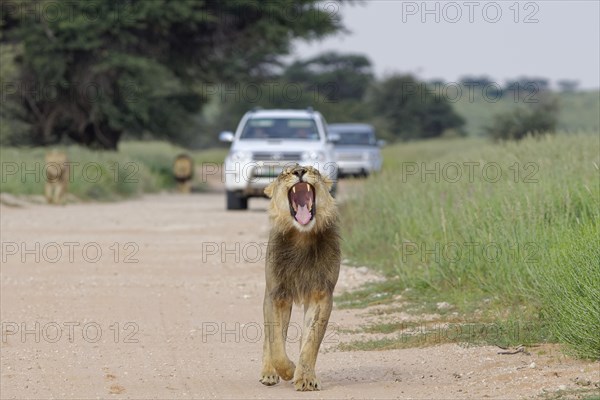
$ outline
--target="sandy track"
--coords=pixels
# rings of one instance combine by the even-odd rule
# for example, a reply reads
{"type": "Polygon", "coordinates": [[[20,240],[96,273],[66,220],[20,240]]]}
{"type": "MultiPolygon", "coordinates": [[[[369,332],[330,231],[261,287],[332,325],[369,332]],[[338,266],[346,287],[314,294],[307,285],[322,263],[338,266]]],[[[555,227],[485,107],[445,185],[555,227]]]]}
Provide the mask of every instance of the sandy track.
{"type": "MultiPolygon", "coordinates": [[[[2,243],[1,289],[2,342],[0,372],[2,398],[426,398],[511,398],[536,396],[562,388],[578,388],[573,379],[579,376],[598,381],[598,364],[568,360],[552,347],[545,348],[543,354],[500,356],[494,347],[464,347],[450,344],[427,348],[376,352],[339,352],[334,348],[349,335],[332,330],[328,335],[316,367],[325,390],[315,393],[297,393],[288,381],[267,389],[258,382],[261,354],[261,306],[264,287],[262,253],[265,249],[268,229],[265,200],[252,200],[249,212],[225,212],[222,193],[187,195],[155,195],[136,200],[107,204],[75,204],[62,207],[31,205],[20,208],[0,206],[2,243]]],[[[365,310],[333,310],[332,326],[342,328],[359,324],[364,318],[365,310]]],[[[343,270],[339,288],[351,287],[362,278],[343,270]]],[[[299,346],[291,344],[288,351],[296,359],[299,346]]]]}

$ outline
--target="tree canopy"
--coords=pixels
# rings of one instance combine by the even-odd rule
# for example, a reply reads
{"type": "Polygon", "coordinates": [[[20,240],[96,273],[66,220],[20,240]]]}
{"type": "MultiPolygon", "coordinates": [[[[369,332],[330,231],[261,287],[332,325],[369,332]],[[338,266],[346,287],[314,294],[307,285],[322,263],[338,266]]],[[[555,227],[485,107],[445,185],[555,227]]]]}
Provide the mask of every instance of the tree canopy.
{"type": "Polygon", "coordinates": [[[238,101],[233,101],[224,93],[219,93],[216,97],[219,104],[219,112],[214,121],[214,125],[233,129],[243,114],[254,107],[273,108],[305,108],[310,106],[322,112],[329,122],[365,122],[372,116],[363,102],[365,93],[374,79],[371,61],[365,55],[327,52],[305,60],[297,60],[284,67],[280,73],[275,73],[255,81],[256,87],[248,87],[238,101]]]}
{"type": "Polygon", "coordinates": [[[309,90],[322,92],[330,101],[351,100],[361,100],[373,78],[372,64],[367,57],[361,54],[340,54],[336,52],[326,52],[305,61],[296,61],[286,68],[282,77],[287,82],[303,83],[309,90]]]}
{"type": "Polygon", "coordinates": [[[206,82],[228,82],[245,81],[268,74],[279,62],[279,56],[287,54],[293,39],[315,39],[339,31],[342,27],[336,11],[320,7],[317,0],[282,0],[275,2],[261,2],[253,0],[220,1],[184,0],[179,1],[161,0],[93,0],[84,2],[65,0],[22,0],[2,3],[2,42],[17,48],[16,63],[19,73],[12,82],[3,82],[5,94],[25,109],[21,116],[31,126],[32,142],[42,144],[57,142],[65,136],[83,144],[115,149],[124,131],[134,136],[150,132],[154,135],[175,138],[185,130],[191,115],[202,107],[206,100],[198,86],[206,82]]]}
{"type": "Polygon", "coordinates": [[[373,109],[373,113],[381,118],[388,131],[395,137],[401,139],[431,138],[442,135],[445,130],[462,127],[466,121],[454,111],[451,103],[442,95],[437,93],[425,83],[419,81],[411,75],[405,75],[395,74],[373,85],[367,100],[373,109]]]}

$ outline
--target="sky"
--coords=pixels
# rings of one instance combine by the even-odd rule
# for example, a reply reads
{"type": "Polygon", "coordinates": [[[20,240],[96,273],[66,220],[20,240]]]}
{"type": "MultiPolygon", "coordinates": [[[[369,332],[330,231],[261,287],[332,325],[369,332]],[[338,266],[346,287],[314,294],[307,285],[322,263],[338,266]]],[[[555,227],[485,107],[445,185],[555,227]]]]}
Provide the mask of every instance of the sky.
{"type": "Polygon", "coordinates": [[[329,1],[322,2],[333,13],[340,13],[344,26],[351,32],[328,37],[321,41],[295,43],[292,59],[311,57],[323,51],[334,50],[344,53],[361,53],[368,56],[378,77],[394,73],[412,73],[425,80],[438,79],[453,82],[466,75],[487,75],[502,86],[508,79],[524,76],[549,78],[552,84],[561,79],[577,80],[581,89],[596,89],[600,87],[600,0],[580,1],[430,1],[368,0],[353,5],[339,4],[329,1]]]}

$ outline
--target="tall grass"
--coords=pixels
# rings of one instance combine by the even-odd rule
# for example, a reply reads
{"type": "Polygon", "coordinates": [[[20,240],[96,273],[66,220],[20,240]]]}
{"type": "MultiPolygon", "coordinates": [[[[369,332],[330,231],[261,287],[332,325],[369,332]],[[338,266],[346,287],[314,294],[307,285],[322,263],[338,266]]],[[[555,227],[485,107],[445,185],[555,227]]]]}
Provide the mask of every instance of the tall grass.
{"type": "Polygon", "coordinates": [[[599,233],[597,227],[590,224],[579,229],[566,233],[550,251],[554,260],[562,268],[542,268],[534,274],[535,288],[539,288],[543,302],[543,309],[544,317],[555,337],[562,342],[569,344],[575,354],[582,357],[600,358],[600,252],[599,233]]]}
{"type": "Polygon", "coordinates": [[[600,148],[597,135],[555,135],[537,139],[529,138],[517,143],[492,144],[474,139],[463,139],[414,143],[390,147],[385,151],[386,163],[381,174],[366,182],[364,192],[343,207],[344,249],[346,255],[357,262],[373,266],[386,274],[395,285],[386,285],[386,293],[398,292],[408,287],[440,294],[457,295],[474,299],[491,298],[503,304],[524,304],[542,311],[559,339],[576,347],[581,355],[600,358],[600,343],[589,338],[597,336],[600,311],[594,303],[600,290],[600,259],[598,255],[598,222],[600,218],[599,158],[600,148]],[[581,323],[564,330],[577,317],[581,323]]]}

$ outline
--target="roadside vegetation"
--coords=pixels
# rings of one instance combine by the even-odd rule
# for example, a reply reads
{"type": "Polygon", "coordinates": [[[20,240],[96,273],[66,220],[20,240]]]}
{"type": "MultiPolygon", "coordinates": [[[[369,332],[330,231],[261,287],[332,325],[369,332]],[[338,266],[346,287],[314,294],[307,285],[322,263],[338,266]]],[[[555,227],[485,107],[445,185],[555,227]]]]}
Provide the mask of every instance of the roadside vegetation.
{"type": "MultiPolygon", "coordinates": [[[[119,152],[107,151],[97,151],[77,145],[29,148],[25,147],[0,147],[0,158],[2,162],[2,173],[0,187],[0,192],[16,195],[43,195],[46,180],[45,169],[45,154],[52,149],[66,152],[70,166],[70,176],[69,191],[71,200],[92,200],[111,201],[164,190],[171,190],[176,186],[173,177],[173,161],[178,154],[186,152],[194,159],[197,170],[204,163],[220,163],[226,154],[224,150],[187,151],[182,148],[167,142],[152,141],[148,142],[123,142],[119,152]]],[[[201,190],[205,187],[201,177],[197,175],[193,181],[194,190],[201,190]]]]}
{"type": "MultiPolygon", "coordinates": [[[[600,359],[600,233],[599,143],[597,134],[561,134],[525,138],[518,142],[493,143],[478,139],[450,139],[394,145],[386,148],[384,169],[380,174],[366,181],[360,194],[344,204],[342,210],[344,254],[356,264],[373,266],[389,279],[336,299],[339,305],[347,308],[401,302],[407,310],[421,303],[440,316],[438,322],[457,324],[476,323],[528,327],[517,335],[496,335],[491,342],[506,345],[549,341],[565,343],[578,357],[600,359]],[[439,302],[448,306],[444,314],[436,306],[439,302]]],[[[381,343],[361,344],[365,348],[387,348],[403,345],[399,341],[406,336],[398,335],[381,343]]],[[[383,333],[402,332],[403,325],[391,325],[367,328],[383,333]]],[[[476,335],[473,341],[490,341],[490,336],[476,335]]]]}
{"type": "Polygon", "coordinates": [[[553,111],[557,119],[556,126],[556,131],[581,132],[598,132],[600,128],[600,122],[598,114],[600,107],[600,92],[595,90],[572,92],[556,92],[531,94],[527,92],[519,94],[512,91],[507,92],[504,96],[497,98],[491,94],[485,96],[479,86],[479,90],[473,90],[471,98],[468,90],[463,88],[462,95],[453,104],[456,111],[466,121],[464,129],[468,136],[485,137],[489,132],[489,128],[493,120],[500,115],[510,115],[519,111],[523,112],[529,108],[538,106],[541,101],[543,105],[545,100],[554,100],[558,102],[558,110],[553,111]]]}

